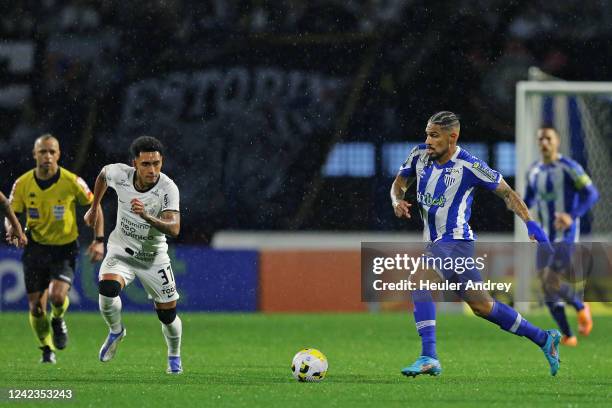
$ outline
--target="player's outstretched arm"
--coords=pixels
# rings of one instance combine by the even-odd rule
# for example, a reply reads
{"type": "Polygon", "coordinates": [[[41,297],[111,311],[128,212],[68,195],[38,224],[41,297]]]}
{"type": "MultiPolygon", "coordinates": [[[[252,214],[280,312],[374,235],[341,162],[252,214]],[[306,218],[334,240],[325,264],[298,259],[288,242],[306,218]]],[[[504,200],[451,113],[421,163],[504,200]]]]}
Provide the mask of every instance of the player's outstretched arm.
{"type": "Polygon", "coordinates": [[[525,222],[531,221],[531,217],[527,206],[517,193],[502,179],[498,186],[494,191],[495,194],[503,199],[506,204],[507,208],[512,211],[518,216],[525,222]]]}
{"type": "Polygon", "coordinates": [[[11,208],[9,201],[4,194],[0,192],[0,216],[4,215],[5,219],[6,239],[9,243],[21,248],[27,245],[27,238],[17,217],[11,208]]]}
{"type": "Polygon", "coordinates": [[[524,221],[527,227],[530,239],[540,242],[549,242],[548,236],[538,223],[531,218],[527,205],[525,203],[515,191],[502,179],[498,186],[494,191],[495,194],[503,199],[508,209],[512,211],[524,221]]]}
{"type": "Polygon", "coordinates": [[[93,193],[94,197],[91,205],[84,217],[86,225],[93,227],[97,234],[101,226],[102,231],[101,237],[103,234],[103,217],[100,203],[108,187],[106,181],[106,176],[104,168],[97,177],[96,180],[93,193]]]}
{"type": "Polygon", "coordinates": [[[391,187],[390,194],[391,201],[396,217],[401,218],[411,218],[410,211],[410,207],[413,205],[404,200],[405,193],[410,186],[414,181],[414,177],[404,177],[398,174],[395,179],[391,187]]]}

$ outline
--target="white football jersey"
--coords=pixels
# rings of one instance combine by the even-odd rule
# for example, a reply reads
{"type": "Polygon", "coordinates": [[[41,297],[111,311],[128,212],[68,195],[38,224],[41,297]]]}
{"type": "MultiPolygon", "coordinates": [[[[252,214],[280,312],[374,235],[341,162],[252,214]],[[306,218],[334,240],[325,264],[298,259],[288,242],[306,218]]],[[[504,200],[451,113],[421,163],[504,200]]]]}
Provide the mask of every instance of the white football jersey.
{"type": "Polygon", "coordinates": [[[161,213],[166,210],[179,211],[179,191],[175,183],[165,174],[161,173],[155,186],[145,192],[138,192],[134,186],[135,169],[127,164],[117,163],[107,165],[104,169],[107,185],[115,190],[118,198],[118,202],[116,226],[109,238],[109,250],[120,250],[145,263],[157,263],[169,260],[167,253],[168,247],[165,234],[157,230],[136,214],[131,211],[131,200],[138,199],[144,203],[146,212],[156,217],[160,217],[161,213]]]}

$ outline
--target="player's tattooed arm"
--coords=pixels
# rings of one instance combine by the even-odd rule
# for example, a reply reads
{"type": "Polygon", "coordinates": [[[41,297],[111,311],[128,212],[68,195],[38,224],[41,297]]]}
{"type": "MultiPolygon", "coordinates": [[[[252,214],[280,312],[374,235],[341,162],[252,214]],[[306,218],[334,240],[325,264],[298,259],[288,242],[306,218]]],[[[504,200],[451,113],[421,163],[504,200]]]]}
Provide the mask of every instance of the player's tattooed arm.
{"type": "Polygon", "coordinates": [[[139,199],[133,199],[131,202],[133,212],[137,214],[153,227],[159,231],[174,238],[178,237],[180,230],[180,212],[168,210],[162,212],[159,218],[151,215],[146,212],[144,204],[139,199]]]}
{"type": "Polygon", "coordinates": [[[391,187],[390,194],[391,201],[394,211],[395,215],[399,218],[411,218],[410,211],[411,204],[404,199],[405,193],[410,186],[414,181],[415,177],[404,177],[398,174],[395,179],[391,187]]]}
{"type": "Polygon", "coordinates": [[[502,179],[498,186],[494,191],[495,194],[503,199],[506,204],[507,208],[512,211],[518,216],[525,222],[530,221],[531,217],[527,206],[518,194],[502,179]]]}

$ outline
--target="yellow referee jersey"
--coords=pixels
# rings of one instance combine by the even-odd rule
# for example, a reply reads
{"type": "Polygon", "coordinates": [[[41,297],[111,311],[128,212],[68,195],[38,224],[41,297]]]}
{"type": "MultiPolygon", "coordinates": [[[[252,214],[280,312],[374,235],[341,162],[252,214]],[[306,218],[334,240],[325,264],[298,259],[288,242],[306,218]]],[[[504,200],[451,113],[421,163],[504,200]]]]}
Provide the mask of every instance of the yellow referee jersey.
{"type": "Polygon", "coordinates": [[[76,204],[87,205],[93,201],[93,194],[83,179],[59,166],[60,175],[57,181],[45,189],[41,189],[35,177],[35,170],[31,170],[19,177],[14,183],[10,197],[11,208],[17,213],[26,212],[27,221],[26,225],[31,234],[31,238],[38,243],[46,245],[63,245],[75,241],[78,235],[76,216],[76,204]]]}

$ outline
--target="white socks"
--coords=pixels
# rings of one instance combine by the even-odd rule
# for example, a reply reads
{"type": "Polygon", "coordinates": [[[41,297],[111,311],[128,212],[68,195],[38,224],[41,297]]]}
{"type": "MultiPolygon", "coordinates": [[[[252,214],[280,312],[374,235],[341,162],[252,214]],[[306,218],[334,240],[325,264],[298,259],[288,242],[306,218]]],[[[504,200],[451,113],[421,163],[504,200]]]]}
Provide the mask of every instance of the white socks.
{"type": "Polygon", "coordinates": [[[99,308],[103,317],[110,329],[113,334],[117,334],[122,331],[121,314],[122,304],[121,300],[119,296],[115,297],[108,297],[103,295],[99,295],[99,308]]]}
{"type": "Polygon", "coordinates": [[[168,356],[180,356],[180,352],[182,329],[182,323],[180,318],[177,315],[174,321],[168,325],[162,324],[162,331],[166,341],[168,348],[168,356]]]}
{"type": "MultiPolygon", "coordinates": [[[[121,316],[122,303],[119,296],[111,298],[103,295],[99,295],[99,308],[103,317],[110,329],[112,333],[116,334],[120,333],[122,329],[121,316]]],[[[180,351],[182,331],[182,322],[178,315],[173,322],[168,325],[162,323],[162,332],[168,347],[168,356],[180,356],[180,351]]]]}

